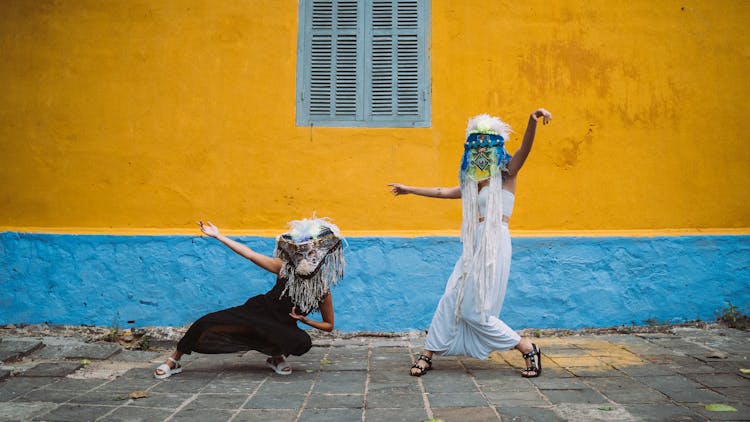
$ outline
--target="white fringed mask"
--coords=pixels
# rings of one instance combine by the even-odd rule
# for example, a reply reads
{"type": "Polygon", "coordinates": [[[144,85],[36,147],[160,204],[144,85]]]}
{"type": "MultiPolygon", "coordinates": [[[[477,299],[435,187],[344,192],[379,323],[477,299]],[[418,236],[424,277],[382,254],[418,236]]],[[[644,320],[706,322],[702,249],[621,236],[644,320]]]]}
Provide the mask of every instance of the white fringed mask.
{"type": "Polygon", "coordinates": [[[288,279],[284,292],[289,295],[299,311],[305,314],[318,307],[320,301],[342,277],[345,264],[343,255],[342,240],[338,227],[324,219],[313,218],[293,221],[289,223],[291,230],[277,238],[274,256],[280,258],[284,261],[279,276],[288,279]]]}

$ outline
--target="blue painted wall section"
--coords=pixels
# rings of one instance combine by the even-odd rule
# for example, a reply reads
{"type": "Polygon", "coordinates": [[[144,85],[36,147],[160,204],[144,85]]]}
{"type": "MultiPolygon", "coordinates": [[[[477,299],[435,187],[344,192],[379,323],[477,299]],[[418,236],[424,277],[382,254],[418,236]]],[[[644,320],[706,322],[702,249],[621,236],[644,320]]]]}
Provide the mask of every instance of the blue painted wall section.
{"type": "MultiPolygon", "coordinates": [[[[0,232],[0,288],[0,323],[34,323],[116,325],[124,328],[132,320],[136,326],[188,324],[205,313],[242,303],[250,296],[265,292],[274,284],[275,276],[254,266],[213,239],[189,236],[58,235],[0,232]]],[[[575,237],[519,238],[513,240],[513,258],[509,287],[501,316],[512,328],[573,328],[641,324],[650,319],[668,322],[715,319],[717,310],[727,307],[727,300],[747,311],[750,300],[750,235],[708,236],[662,237],[575,237]]],[[[345,279],[333,290],[337,329],[344,331],[397,331],[426,328],[460,251],[460,241],[454,237],[359,237],[349,239],[345,252],[347,263],[345,279]]],[[[272,254],[275,239],[260,237],[240,237],[236,238],[261,253],[272,254]]]]}

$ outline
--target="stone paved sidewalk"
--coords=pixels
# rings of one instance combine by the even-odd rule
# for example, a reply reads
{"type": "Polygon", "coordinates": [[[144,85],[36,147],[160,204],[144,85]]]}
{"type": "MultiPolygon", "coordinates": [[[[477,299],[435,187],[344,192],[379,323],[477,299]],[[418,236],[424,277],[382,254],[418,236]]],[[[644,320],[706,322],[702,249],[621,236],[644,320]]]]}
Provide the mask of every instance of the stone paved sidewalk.
{"type": "Polygon", "coordinates": [[[152,372],[168,353],[125,350],[113,343],[86,343],[79,339],[54,337],[3,337],[0,342],[0,420],[69,421],[421,421],[432,418],[450,421],[661,421],[750,420],[750,380],[739,369],[750,368],[750,333],[731,329],[674,328],[671,333],[651,334],[581,335],[533,339],[543,349],[543,376],[525,380],[518,375],[523,362],[516,351],[496,353],[487,362],[469,358],[435,358],[434,369],[419,379],[406,374],[413,358],[421,349],[424,338],[416,334],[394,337],[319,338],[308,355],[289,358],[295,371],[289,376],[276,375],[263,365],[265,357],[255,352],[220,355],[194,355],[183,358],[184,372],[162,381],[152,378],[152,372]],[[737,410],[730,412],[708,412],[706,404],[728,404],[737,410]]]}

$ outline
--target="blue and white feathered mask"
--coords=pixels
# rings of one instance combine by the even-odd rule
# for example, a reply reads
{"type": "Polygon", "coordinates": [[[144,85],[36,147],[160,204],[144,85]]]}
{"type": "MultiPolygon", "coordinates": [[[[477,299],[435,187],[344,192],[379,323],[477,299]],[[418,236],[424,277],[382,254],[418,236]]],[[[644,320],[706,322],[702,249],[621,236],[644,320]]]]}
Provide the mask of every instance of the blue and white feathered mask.
{"type": "Polygon", "coordinates": [[[460,176],[462,180],[467,177],[475,181],[490,179],[494,174],[507,170],[507,165],[511,158],[504,145],[511,132],[510,126],[496,117],[486,114],[482,114],[469,119],[466,133],[466,140],[460,170],[460,176]]]}

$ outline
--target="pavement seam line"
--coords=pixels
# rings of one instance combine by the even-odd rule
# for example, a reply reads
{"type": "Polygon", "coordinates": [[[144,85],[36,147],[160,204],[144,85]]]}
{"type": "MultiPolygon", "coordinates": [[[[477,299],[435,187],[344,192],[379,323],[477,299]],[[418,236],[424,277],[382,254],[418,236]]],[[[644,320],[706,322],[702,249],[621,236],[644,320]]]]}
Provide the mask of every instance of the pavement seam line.
{"type": "MultiPolygon", "coordinates": [[[[534,389],[538,395],[542,397],[545,402],[549,405],[551,410],[554,412],[554,409],[557,405],[551,402],[547,396],[543,393],[541,388],[536,384],[532,380],[537,378],[524,378],[534,389]]],[[[503,356],[503,359],[506,365],[514,369],[519,369],[513,365],[507,358],[503,356]]],[[[541,356],[546,356],[546,359],[552,360],[550,357],[540,350],[541,356]]],[[[561,368],[567,372],[571,372],[565,368],[561,366],[561,368]]],[[[571,373],[572,377],[576,377],[575,375],[571,373]]]]}
{"type": "MultiPolygon", "coordinates": [[[[166,422],[173,419],[175,415],[183,409],[189,404],[196,400],[198,397],[208,386],[212,382],[218,378],[219,374],[216,374],[215,376],[194,394],[189,398],[184,401],[181,405],[177,407],[171,415],[164,419],[164,422],[166,422]]],[[[167,382],[166,378],[161,382],[167,382]]]]}
{"type": "Polygon", "coordinates": [[[482,397],[485,401],[489,407],[497,417],[498,421],[502,422],[502,418],[496,408],[492,405],[487,397],[480,387],[474,376],[474,374],[468,370],[463,361],[459,359],[458,361],[460,365],[463,369],[465,373],[469,375],[469,379],[470,378],[482,397]]]}
{"type": "MultiPolygon", "coordinates": [[[[417,382],[420,388],[422,396],[423,402],[424,407],[427,414],[427,419],[434,419],[434,415],[432,411],[423,381],[421,377],[416,377],[418,378],[417,382]]],[[[414,351],[413,346],[411,339],[408,340],[409,354],[409,361],[411,362],[414,355],[414,351]]]]}
{"type": "Polygon", "coordinates": [[[236,418],[239,413],[244,410],[244,406],[250,401],[270,377],[270,374],[264,378],[254,390],[250,393],[246,399],[232,415],[227,422],[230,422],[236,418]]]}
{"type": "MultiPolygon", "coordinates": [[[[691,408],[685,403],[680,402],[676,401],[670,393],[661,390],[644,383],[639,380],[635,380],[657,391],[665,396],[669,401],[673,405],[686,410],[691,413],[696,414],[705,418],[705,416],[696,411],[691,408]]],[[[654,346],[670,351],[672,350],[654,341],[650,338],[640,337],[648,343],[654,346]]],[[[675,374],[683,377],[689,379],[683,374],[675,371],[675,374]]],[[[688,356],[686,353],[682,356],[688,356]]],[[[631,376],[634,380],[636,378],[631,376]]]]}
{"type": "MultiPolygon", "coordinates": [[[[725,419],[750,420],[744,394],[748,380],[737,378],[737,366],[750,359],[750,332],[731,331],[731,338],[722,333],[706,333],[706,340],[691,337],[689,332],[652,338],[646,335],[568,336],[551,339],[545,350],[545,373],[539,378],[517,380],[521,376],[516,370],[526,367],[515,350],[499,355],[508,367],[487,366],[469,357],[464,357],[446,369],[442,364],[437,373],[422,377],[424,396],[429,397],[443,390],[433,388],[434,375],[446,375],[452,380],[468,376],[486,397],[498,402],[495,408],[504,422],[508,417],[504,401],[511,400],[503,391],[524,390],[531,394],[518,395],[518,401],[527,400],[536,389],[541,395],[537,403],[517,404],[528,409],[519,411],[525,417],[560,417],[591,421],[606,417],[621,421],[683,419],[701,421],[725,419]],[[707,412],[703,403],[741,404],[736,414],[715,414],[707,412]],[[703,357],[705,347],[695,341],[737,354],[727,359],[703,357]],[[529,388],[508,388],[520,383],[529,388]],[[566,358],[555,364],[557,356],[566,358]],[[433,391],[425,391],[428,383],[433,391]]],[[[42,361],[61,366],[41,379],[23,373],[41,362],[30,358],[8,366],[14,375],[0,381],[0,420],[108,420],[127,415],[174,421],[184,417],[196,420],[236,421],[248,417],[254,419],[257,412],[237,407],[244,401],[247,405],[250,394],[261,396],[268,387],[284,387],[274,382],[286,380],[267,370],[256,372],[253,364],[249,379],[243,373],[223,378],[236,372],[233,366],[215,365],[210,354],[195,360],[183,359],[189,367],[186,374],[164,380],[152,379],[155,360],[130,372],[103,370],[67,372],[71,360],[61,354],[42,361]],[[152,400],[129,399],[126,394],[135,390],[151,391],[152,400]],[[188,400],[195,391],[199,396],[170,417],[176,406],[188,400]],[[205,401],[212,406],[198,406],[205,401]],[[225,400],[221,395],[234,395],[225,400]]],[[[357,378],[346,382],[366,388],[360,404],[367,408],[355,417],[351,410],[344,412],[323,410],[353,391],[341,388],[338,376],[320,370],[292,380],[297,401],[311,391],[304,410],[260,411],[265,420],[279,414],[290,421],[329,417],[343,421],[342,413],[352,417],[349,421],[371,420],[381,414],[405,418],[407,409],[423,415],[412,399],[392,406],[393,410],[381,413],[376,399],[380,396],[380,376],[386,385],[413,394],[418,380],[401,373],[401,362],[395,367],[389,357],[421,348],[420,338],[399,342],[397,349],[380,349],[389,346],[374,339],[337,343],[334,349],[323,343],[309,362],[314,367],[319,359],[341,360],[349,372],[352,353],[360,358],[355,370],[361,371],[361,357],[367,358],[365,379],[357,378]],[[326,404],[318,407],[317,398],[322,398],[326,404]],[[310,383],[317,377],[316,385],[310,391],[310,383]],[[331,385],[333,393],[324,392],[331,385]],[[371,401],[369,393],[377,394],[371,401]]],[[[480,406],[474,397],[457,397],[458,409],[450,411],[459,422],[478,418],[480,406]]],[[[335,366],[325,366],[321,360],[319,368],[340,372],[335,366]]],[[[384,403],[388,404],[393,396],[385,389],[384,403]]],[[[262,400],[257,408],[274,409],[262,400]]],[[[436,407],[434,417],[442,416],[442,408],[436,407]]],[[[351,408],[348,403],[335,408],[351,408]]]]}
{"type": "Polygon", "coordinates": [[[367,368],[362,406],[362,422],[365,422],[366,420],[367,400],[369,388],[371,367],[372,349],[372,340],[370,339],[368,343],[367,368]]]}
{"type": "MultiPolygon", "coordinates": [[[[96,419],[97,421],[102,420],[110,415],[119,409],[126,407],[131,403],[135,402],[135,400],[131,398],[127,398],[129,399],[119,406],[116,407],[112,410],[101,416],[96,419]]],[[[122,374],[115,377],[115,378],[95,388],[100,388],[104,386],[117,380],[122,374]]],[[[160,384],[164,380],[158,380],[161,382],[157,382],[152,385],[144,390],[148,392],[156,386],[160,384]]]]}
{"type": "MultiPolygon", "coordinates": [[[[611,406],[615,408],[619,408],[626,412],[630,416],[634,416],[629,414],[622,403],[618,403],[608,396],[603,390],[603,388],[600,388],[596,385],[590,380],[587,378],[593,378],[591,377],[580,376],[573,374],[574,378],[593,391],[599,394],[607,400],[611,406]]],[[[612,367],[615,371],[623,373],[625,377],[630,378],[630,377],[618,368],[608,364],[611,368],[612,367]]],[[[611,378],[610,376],[605,378],[611,378]]]]}
{"type": "MultiPolygon", "coordinates": [[[[319,379],[322,372],[321,365],[319,361],[318,370],[316,376],[313,380],[302,404],[296,416],[295,421],[299,421],[302,414],[304,412],[312,394],[312,392],[316,384],[319,379]]],[[[333,346],[333,342],[328,346],[328,350],[322,358],[321,360],[327,360],[331,353],[333,346]]]]}
{"type": "MultiPolygon", "coordinates": [[[[557,364],[562,368],[573,376],[573,378],[593,391],[599,394],[607,400],[610,404],[616,408],[619,408],[627,412],[622,404],[618,403],[613,400],[602,391],[587,381],[586,377],[577,375],[567,367],[557,364]]],[[[584,356],[595,358],[616,371],[621,372],[627,377],[630,376],[613,365],[603,361],[596,356],[592,354],[592,350],[581,344],[573,343],[576,349],[578,349],[584,352],[584,356]]],[[[562,403],[554,404],[543,394],[542,394],[545,399],[553,405],[553,409],[558,407],[558,405],[562,403]]],[[[633,353],[625,348],[620,346],[624,350],[630,353],[633,353]]],[[[553,358],[547,358],[555,363],[553,358]]],[[[537,388],[537,389],[541,395],[541,389],[537,388]]]]}
{"type": "MultiPolygon", "coordinates": [[[[58,406],[40,414],[36,417],[40,417],[46,415],[59,407],[70,403],[74,399],[85,394],[86,395],[97,389],[102,387],[114,381],[117,378],[114,378],[102,384],[92,388],[86,391],[85,393],[77,395],[65,401],[58,404],[58,406]]],[[[41,386],[35,388],[31,390],[14,398],[11,402],[15,401],[17,399],[37,390],[44,389],[45,386],[41,386]]],[[[114,408],[117,409],[118,407],[114,408]]]]}
{"type": "MultiPolygon", "coordinates": [[[[128,405],[136,401],[130,397],[126,402],[119,406],[114,408],[113,410],[101,416],[96,419],[98,421],[109,416],[117,410],[125,407],[129,407],[128,405]]],[[[143,391],[149,392],[158,385],[159,385],[166,380],[162,379],[152,385],[143,391]]],[[[119,374],[117,377],[102,385],[95,388],[101,388],[101,387],[117,380],[120,376],[119,374]]],[[[156,409],[162,409],[161,407],[156,409]]],[[[163,410],[169,410],[168,408],[163,410]]],[[[138,407],[140,406],[135,406],[138,407]]]]}
{"type": "MultiPolygon", "coordinates": [[[[575,378],[584,385],[603,396],[607,400],[616,408],[620,408],[628,414],[637,420],[637,417],[629,413],[625,407],[627,404],[617,402],[606,394],[603,388],[598,388],[591,380],[587,380],[588,377],[581,377],[571,372],[575,378]]],[[[695,414],[698,412],[693,412],[689,407],[675,401],[671,396],[644,383],[615,365],[607,364],[613,368],[616,371],[623,374],[625,378],[630,380],[665,396],[670,404],[684,409],[695,414]]],[[[575,346],[586,352],[587,356],[592,356],[589,349],[583,346],[575,346]]],[[[652,342],[648,339],[643,339],[647,342],[659,347],[664,347],[656,343],[652,342]]],[[[621,345],[619,347],[628,352],[637,355],[626,347],[621,345]]]]}

